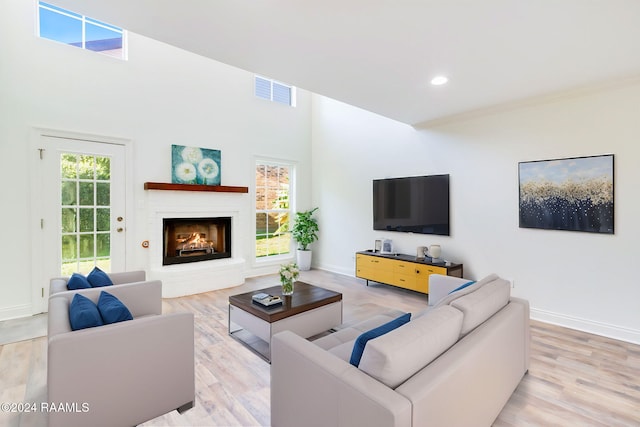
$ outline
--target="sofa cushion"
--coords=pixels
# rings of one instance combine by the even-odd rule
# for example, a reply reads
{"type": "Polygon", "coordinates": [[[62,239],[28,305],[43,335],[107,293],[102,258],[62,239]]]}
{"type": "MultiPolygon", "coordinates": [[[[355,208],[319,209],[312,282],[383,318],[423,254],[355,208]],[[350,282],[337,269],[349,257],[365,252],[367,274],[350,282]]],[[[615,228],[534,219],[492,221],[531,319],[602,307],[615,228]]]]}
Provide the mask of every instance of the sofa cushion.
{"type": "Polygon", "coordinates": [[[90,283],[84,275],[77,273],[73,273],[69,279],[66,286],[68,290],[75,290],[89,288],[91,287],[90,283]]]}
{"type": "Polygon", "coordinates": [[[359,367],[363,371],[389,387],[394,388],[401,384],[418,371],[427,365],[454,344],[459,339],[463,318],[462,312],[450,306],[443,306],[428,311],[420,317],[384,335],[369,341],[365,348],[359,367]]]}
{"type": "Polygon", "coordinates": [[[69,320],[72,331],[104,325],[99,311],[95,303],[83,295],[75,294],[69,306],[69,320]]]}
{"type": "Polygon", "coordinates": [[[106,273],[97,267],[94,268],[87,277],[88,282],[90,283],[92,287],[101,287],[114,285],[112,281],[106,273]]]}
{"type": "Polygon", "coordinates": [[[113,295],[102,290],[99,297],[97,307],[105,324],[109,324],[134,319],[126,306],[118,299],[113,295]]]}
{"type": "Polygon", "coordinates": [[[463,296],[473,292],[479,289],[488,283],[494,280],[500,278],[495,274],[491,274],[475,283],[453,293],[449,294],[443,298],[434,305],[434,308],[440,307],[446,305],[450,305],[452,301],[453,301],[463,296]]]}
{"type": "Polygon", "coordinates": [[[411,317],[411,313],[407,313],[389,322],[363,333],[355,340],[349,362],[353,365],[357,367],[360,365],[361,358],[366,346],[369,341],[392,331],[409,322],[411,317]]]}
{"type": "Polygon", "coordinates": [[[359,335],[367,331],[390,321],[394,319],[398,315],[380,314],[359,322],[352,325],[344,324],[341,329],[330,334],[314,340],[313,343],[325,350],[329,351],[345,343],[349,343],[348,356],[343,360],[349,361],[350,356],[354,341],[359,335]]]}
{"type": "Polygon", "coordinates": [[[461,311],[464,315],[461,334],[465,335],[482,323],[502,308],[509,302],[510,294],[510,289],[509,282],[501,278],[498,278],[486,284],[476,291],[461,297],[451,302],[451,306],[461,311]]]}

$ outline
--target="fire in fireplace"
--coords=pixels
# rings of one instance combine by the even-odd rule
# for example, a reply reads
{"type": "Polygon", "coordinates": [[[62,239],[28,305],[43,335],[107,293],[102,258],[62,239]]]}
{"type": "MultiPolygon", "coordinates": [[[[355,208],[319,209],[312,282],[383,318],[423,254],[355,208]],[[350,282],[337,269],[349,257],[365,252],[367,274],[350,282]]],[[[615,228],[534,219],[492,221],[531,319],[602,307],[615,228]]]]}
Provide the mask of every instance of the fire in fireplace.
{"type": "Polygon", "coordinates": [[[163,265],[167,265],[194,262],[231,257],[231,217],[213,217],[209,218],[163,218],[163,245],[164,249],[163,260],[163,265]]]}

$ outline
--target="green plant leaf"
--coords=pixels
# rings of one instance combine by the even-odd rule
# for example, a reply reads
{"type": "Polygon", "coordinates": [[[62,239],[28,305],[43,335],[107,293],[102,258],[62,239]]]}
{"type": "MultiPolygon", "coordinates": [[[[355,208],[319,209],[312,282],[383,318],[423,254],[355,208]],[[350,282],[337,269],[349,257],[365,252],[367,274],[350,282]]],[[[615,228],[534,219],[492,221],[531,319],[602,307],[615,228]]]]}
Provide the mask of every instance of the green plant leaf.
{"type": "Polygon", "coordinates": [[[300,250],[308,250],[309,245],[318,239],[317,231],[319,231],[317,221],[312,215],[319,208],[317,207],[308,211],[296,212],[294,223],[292,230],[292,235],[294,239],[298,244],[300,250]]]}

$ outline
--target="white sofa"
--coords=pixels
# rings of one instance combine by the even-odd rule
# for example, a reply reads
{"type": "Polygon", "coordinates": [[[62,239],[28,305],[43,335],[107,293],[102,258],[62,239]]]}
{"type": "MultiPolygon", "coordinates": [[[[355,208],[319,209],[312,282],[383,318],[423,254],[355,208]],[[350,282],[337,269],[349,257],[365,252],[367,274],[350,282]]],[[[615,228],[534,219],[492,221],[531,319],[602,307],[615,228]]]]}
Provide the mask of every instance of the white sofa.
{"type": "Polygon", "coordinates": [[[410,322],[367,343],[359,367],[349,364],[349,358],[355,339],[363,332],[392,320],[390,316],[380,315],[312,342],[304,339],[289,331],[278,333],[272,338],[271,393],[271,422],[274,427],[300,426],[319,427],[365,425],[369,427],[413,426],[446,427],[490,426],[508,400],[529,366],[529,305],[526,300],[510,297],[510,284],[494,274],[474,284],[447,296],[449,291],[469,281],[452,278],[438,279],[429,285],[449,288],[441,300],[422,312],[414,315],[410,322]]]}

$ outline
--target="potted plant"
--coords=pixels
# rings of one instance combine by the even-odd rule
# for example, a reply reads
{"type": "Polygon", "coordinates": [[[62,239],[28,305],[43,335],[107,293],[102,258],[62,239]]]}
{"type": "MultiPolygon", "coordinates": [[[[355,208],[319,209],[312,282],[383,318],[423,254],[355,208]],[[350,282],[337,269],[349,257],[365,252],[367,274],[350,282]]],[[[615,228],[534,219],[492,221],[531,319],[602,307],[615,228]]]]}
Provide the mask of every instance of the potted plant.
{"type": "Polygon", "coordinates": [[[316,219],[312,217],[313,213],[319,208],[316,208],[306,211],[296,213],[292,230],[293,239],[298,243],[297,254],[297,263],[300,270],[309,270],[311,265],[311,260],[312,252],[309,248],[310,244],[317,240],[318,225],[316,219]]]}

